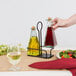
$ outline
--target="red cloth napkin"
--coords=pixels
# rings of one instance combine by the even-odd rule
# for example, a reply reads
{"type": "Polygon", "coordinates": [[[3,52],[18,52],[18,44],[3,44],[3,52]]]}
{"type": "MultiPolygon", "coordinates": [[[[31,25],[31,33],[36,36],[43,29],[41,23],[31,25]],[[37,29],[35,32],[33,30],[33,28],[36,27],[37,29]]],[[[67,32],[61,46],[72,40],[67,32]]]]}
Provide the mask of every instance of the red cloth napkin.
{"type": "Polygon", "coordinates": [[[42,69],[67,69],[71,71],[73,76],[76,76],[76,59],[71,58],[73,59],[67,58],[62,58],[64,59],[60,59],[51,61],[37,62],[30,65],[29,66],[33,68],[42,69]]]}

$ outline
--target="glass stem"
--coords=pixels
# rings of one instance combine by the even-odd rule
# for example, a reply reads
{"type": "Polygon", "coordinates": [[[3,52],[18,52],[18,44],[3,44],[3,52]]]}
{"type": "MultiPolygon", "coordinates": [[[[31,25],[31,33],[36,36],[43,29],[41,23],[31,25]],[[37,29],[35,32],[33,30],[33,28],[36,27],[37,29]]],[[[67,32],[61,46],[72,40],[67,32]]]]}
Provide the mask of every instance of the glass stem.
{"type": "Polygon", "coordinates": [[[14,71],[16,71],[16,65],[13,65],[14,71]]]}

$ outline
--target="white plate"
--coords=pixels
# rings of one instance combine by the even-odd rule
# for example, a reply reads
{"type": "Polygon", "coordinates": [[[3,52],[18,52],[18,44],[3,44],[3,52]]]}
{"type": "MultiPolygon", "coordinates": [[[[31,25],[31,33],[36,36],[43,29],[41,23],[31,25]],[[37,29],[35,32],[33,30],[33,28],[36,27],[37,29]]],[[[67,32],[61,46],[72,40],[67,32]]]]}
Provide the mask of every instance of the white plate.
{"type": "Polygon", "coordinates": [[[60,53],[59,51],[56,55],[57,58],[60,59],[62,58],[59,56],[59,54],[60,53]]]}

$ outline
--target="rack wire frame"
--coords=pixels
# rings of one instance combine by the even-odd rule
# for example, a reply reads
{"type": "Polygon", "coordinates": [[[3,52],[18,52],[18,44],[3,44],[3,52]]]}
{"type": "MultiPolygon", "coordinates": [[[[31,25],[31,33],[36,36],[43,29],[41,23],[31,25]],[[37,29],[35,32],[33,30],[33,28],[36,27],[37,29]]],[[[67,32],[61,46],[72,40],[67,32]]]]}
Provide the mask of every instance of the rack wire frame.
{"type": "Polygon", "coordinates": [[[52,51],[54,48],[55,47],[51,47],[49,51],[51,52],[48,54],[48,51],[41,48],[43,47],[47,47],[46,46],[42,46],[42,33],[43,23],[40,21],[38,21],[37,26],[38,35],[39,45],[39,49],[32,48],[28,48],[27,46],[27,49],[35,50],[39,50],[39,55],[38,56],[28,55],[29,56],[35,57],[46,58],[47,59],[53,57],[55,55],[52,55],[52,51]],[[39,24],[41,24],[41,28],[39,30],[38,26],[39,28],[39,24]],[[46,53],[43,53],[44,52],[46,53]]]}

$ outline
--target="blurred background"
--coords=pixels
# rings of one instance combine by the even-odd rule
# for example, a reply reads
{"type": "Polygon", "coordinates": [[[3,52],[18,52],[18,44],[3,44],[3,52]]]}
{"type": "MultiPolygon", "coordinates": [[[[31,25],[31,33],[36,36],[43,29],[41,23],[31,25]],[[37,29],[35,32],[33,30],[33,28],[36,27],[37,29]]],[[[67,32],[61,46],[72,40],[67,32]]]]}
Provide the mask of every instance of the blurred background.
{"type": "MultiPolygon", "coordinates": [[[[19,43],[24,44],[22,45],[26,48],[28,44],[30,37],[31,28],[34,24],[35,27],[36,25],[39,20],[43,22],[44,26],[43,27],[43,45],[44,43],[45,37],[47,24],[46,23],[46,18],[51,17],[54,19],[55,17],[59,17],[65,19],[76,13],[76,1],[74,0],[0,0],[0,44],[6,44],[15,43],[19,43]]],[[[68,28],[60,28],[56,30],[55,31],[56,36],[58,45],[54,48],[57,49],[76,49],[76,25],[72,26],[68,28]]]]}

